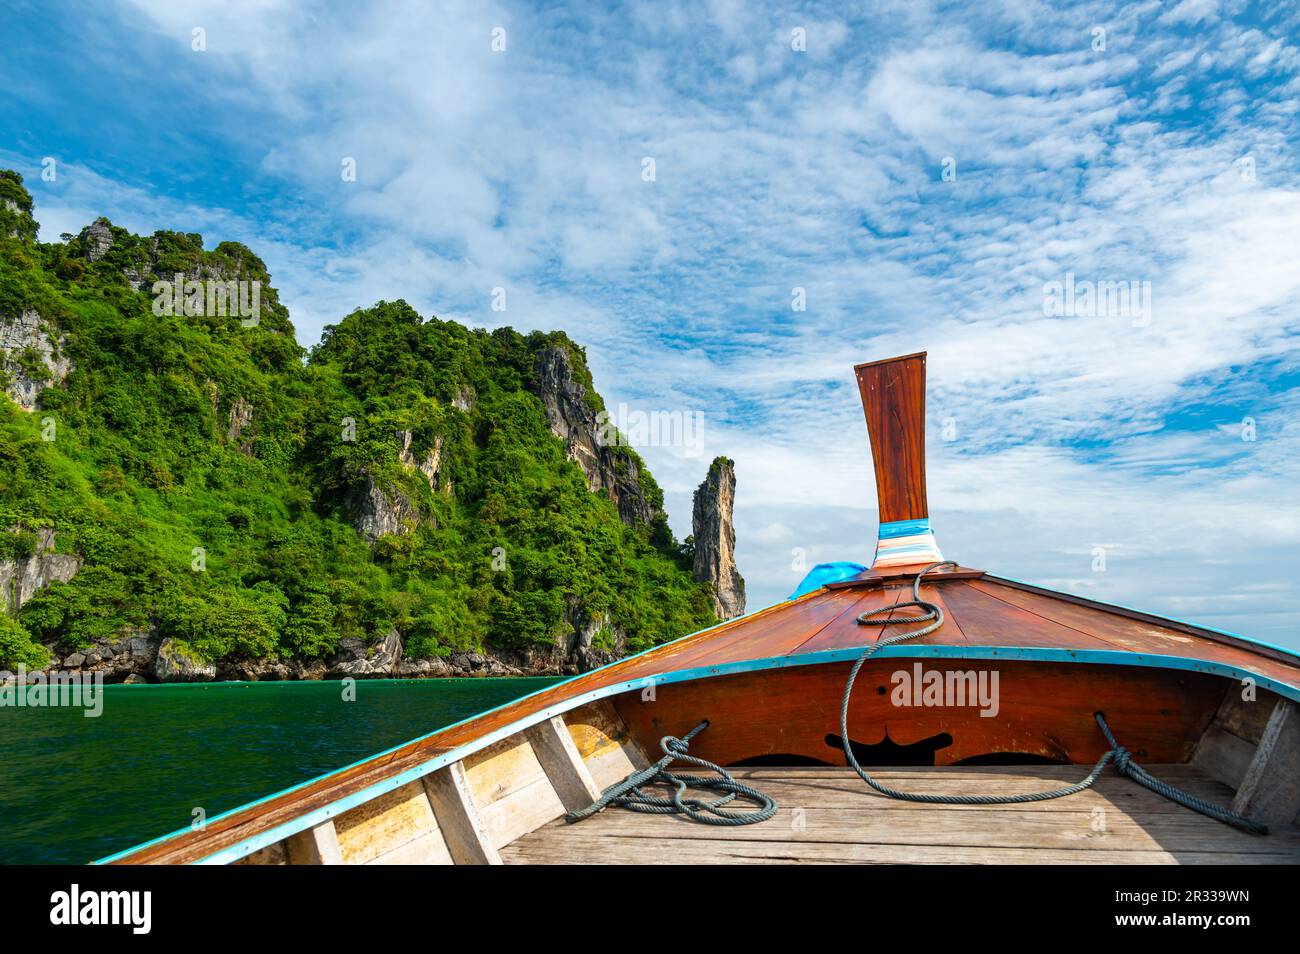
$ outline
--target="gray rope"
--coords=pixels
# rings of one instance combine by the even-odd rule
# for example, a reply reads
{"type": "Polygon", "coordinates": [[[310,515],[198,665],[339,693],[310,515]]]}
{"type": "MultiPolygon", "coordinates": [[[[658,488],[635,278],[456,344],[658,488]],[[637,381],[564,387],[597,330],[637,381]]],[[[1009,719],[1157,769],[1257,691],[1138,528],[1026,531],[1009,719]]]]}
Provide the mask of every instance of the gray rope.
{"type": "Polygon", "coordinates": [[[660,743],[665,755],[659,761],[608,787],[592,805],[566,814],[565,821],[571,823],[583,820],[611,805],[651,814],[682,814],[700,823],[725,826],[747,825],[764,821],[776,814],[777,804],[771,797],[738,781],[718,765],[688,754],[690,741],[710,724],[707,719],[683,737],[665,736],[660,743]],[[666,770],[669,765],[678,759],[715,772],[718,777],[673,774],[666,770]],[[707,788],[726,793],[720,798],[710,801],[686,797],[687,788],[707,788]],[[727,811],[723,807],[738,797],[754,802],[760,808],[752,812],[727,811]],[[669,799],[647,795],[641,788],[654,785],[672,785],[669,799]]]}
{"type": "Polygon", "coordinates": [[[893,635],[866,646],[851,669],[843,695],[840,715],[841,741],[848,763],[865,783],[882,795],[902,801],[936,804],[1016,804],[1043,801],[1075,794],[1090,787],[1113,758],[1118,771],[1165,798],[1215,819],[1253,834],[1267,834],[1267,827],[1243,816],[1207,802],[1171,786],[1152,776],[1131,760],[1131,753],[1118,744],[1099,710],[1094,715],[1111,748],[1101,757],[1083,780],[1070,786],[1048,791],[1015,795],[936,795],[911,793],[887,787],[873,779],[859,764],[852,750],[848,729],[848,710],[856,678],[866,661],[886,646],[921,637],[937,630],[944,624],[944,613],[939,605],[921,599],[920,588],[924,575],[943,566],[958,567],[952,560],[928,565],[918,573],[913,583],[913,600],[859,614],[856,621],[861,625],[930,623],[921,629],[893,635]],[[916,606],[924,611],[921,615],[883,619],[873,618],[906,606],[916,606]]]}
{"type": "Polygon", "coordinates": [[[1104,717],[1101,711],[1093,713],[1111,748],[1116,768],[1119,772],[1165,798],[1212,818],[1252,834],[1265,835],[1269,832],[1267,826],[1232,811],[1210,803],[1172,786],[1153,776],[1131,759],[1131,753],[1117,742],[1104,717]]]}

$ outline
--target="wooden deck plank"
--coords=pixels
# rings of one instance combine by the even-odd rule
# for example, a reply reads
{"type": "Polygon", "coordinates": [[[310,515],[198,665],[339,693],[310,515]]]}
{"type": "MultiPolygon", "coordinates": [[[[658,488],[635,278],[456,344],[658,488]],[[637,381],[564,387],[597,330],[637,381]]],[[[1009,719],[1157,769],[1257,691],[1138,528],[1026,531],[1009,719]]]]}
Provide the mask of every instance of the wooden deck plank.
{"type": "Polygon", "coordinates": [[[691,839],[657,839],[611,837],[570,844],[561,856],[542,845],[518,842],[506,850],[506,864],[581,864],[596,865],[657,864],[913,864],[978,865],[1011,864],[1059,865],[1250,864],[1295,864],[1295,854],[1282,852],[1241,855],[1210,851],[1167,852],[1162,850],[1086,851],[921,845],[869,845],[838,843],[802,843],[782,852],[780,843],[761,843],[691,839]]]}
{"type": "MultiPolygon", "coordinates": [[[[829,625],[879,604],[880,592],[845,590],[825,594],[819,599],[791,609],[788,613],[757,621],[751,626],[741,628],[703,644],[688,645],[679,651],[654,660],[644,674],[663,671],[667,662],[667,669],[686,669],[701,665],[714,665],[740,660],[783,655],[820,632],[829,625]]],[[[625,678],[634,678],[641,667],[629,666],[625,678]]]]}
{"type": "MultiPolygon", "coordinates": [[[[857,617],[862,613],[891,606],[898,602],[906,591],[901,586],[875,590],[857,591],[859,599],[850,612],[842,614],[810,637],[789,649],[790,655],[862,646],[878,641],[886,631],[886,622],[871,626],[857,624],[857,617]]],[[[886,619],[895,615],[892,611],[886,619]]]]}
{"type": "MultiPolygon", "coordinates": [[[[820,809],[865,810],[883,812],[916,811],[916,804],[870,793],[856,776],[831,780],[800,779],[792,781],[763,779],[750,782],[785,806],[795,808],[810,805],[810,788],[816,789],[814,806],[820,809]]],[[[1138,785],[1130,783],[1124,787],[1115,786],[1104,790],[1089,789],[1070,797],[1070,805],[1075,811],[1112,810],[1133,813],[1182,815],[1186,809],[1138,785]]],[[[873,772],[878,781],[915,794],[943,794],[952,790],[951,784],[916,778],[891,779],[873,772]]],[[[1168,778],[1169,782],[1201,798],[1227,807],[1232,802],[1232,792],[1216,785],[1189,783],[1168,778]]],[[[1060,787],[1080,779],[1087,770],[1081,767],[1073,778],[1048,781],[1025,780],[1011,790],[1027,793],[1060,787]]],[[[962,793],[971,795],[1005,794],[1011,787],[1003,783],[969,781],[962,785],[962,793]]],[[[1003,811],[1050,813],[1063,810],[1051,800],[993,807],[1003,811]]],[[[953,805],[940,807],[953,811],[989,810],[991,806],[953,805]]]]}
{"type": "MultiPolygon", "coordinates": [[[[778,815],[759,825],[723,828],[696,824],[676,817],[652,816],[611,809],[578,824],[551,823],[501,850],[505,863],[759,863],[782,862],[841,863],[1026,863],[1049,864],[1133,863],[1300,863],[1300,828],[1285,826],[1266,837],[1251,836],[1176,805],[1115,774],[1104,775],[1091,790],[1063,799],[1014,805],[952,806],[906,803],[872,794],[847,768],[761,768],[737,769],[735,774],[777,798],[778,815]]],[[[1052,787],[1080,778],[1080,766],[882,769],[874,775],[905,790],[971,794],[1016,793],[1052,787]]],[[[1232,790],[1187,765],[1150,765],[1152,773],[1218,803],[1228,804],[1232,790]]]]}

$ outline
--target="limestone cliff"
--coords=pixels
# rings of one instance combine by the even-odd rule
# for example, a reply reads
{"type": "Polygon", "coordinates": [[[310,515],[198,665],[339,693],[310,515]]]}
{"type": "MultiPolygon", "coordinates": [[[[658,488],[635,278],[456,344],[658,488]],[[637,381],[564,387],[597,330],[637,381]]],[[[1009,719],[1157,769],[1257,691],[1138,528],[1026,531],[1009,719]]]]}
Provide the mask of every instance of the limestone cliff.
{"type": "Polygon", "coordinates": [[[36,530],[34,547],[28,555],[0,561],[0,609],[14,613],[42,588],[55,581],[67,582],[81,569],[82,561],[76,555],[55,553],[55,533],[52,528],[44,527],[36,530]]]}
{"type": "Polygon", "coordinates": [[[552,432],[565,442],[567,455],[584,471],[591,491],[604,491],[617,506],[622,521],[629,526],[652,523],[662,511],[646,488],[638,458],[622,449],[601,442],[597,411],[588,399],[585,386],[575,379],[573,364],[569,351],[563,346],[550,346],[538,353],[536,393],[545,407],[547,422],[552,432]]]}
{"type": "Polygon", "coordinates": [[[698,581],[710,583],[713,588],[716,614],[723,620],[743,614],[745,610],[745,586],[734,559],[735,537],[733,522],[733,510],[736,481],[733,460],[719,456],[712,462],[707,477],[695,493],[693,510],[694,574],[698,581]]]}
{"type": "Polygon", "coordinates": [[[0,316],[0,385],[16,404],[25,411],[35,411],[40,393],[47,388],[62,383],[72,369],[72,364],[63,353],[64,341],[48,328],[37,311],[25,308],[16,318],[0,316]]]}
{"type": "Polygon", "coordinates": [[[384,487],[371,475],[367,474],[351,498],[351,508],[354,514],[354,524],[359,533],[373,544],[382,536],[389,535],[401,536],[415,529],[420,519],[419,510],[406,494],[395,487],[384,487]]]}

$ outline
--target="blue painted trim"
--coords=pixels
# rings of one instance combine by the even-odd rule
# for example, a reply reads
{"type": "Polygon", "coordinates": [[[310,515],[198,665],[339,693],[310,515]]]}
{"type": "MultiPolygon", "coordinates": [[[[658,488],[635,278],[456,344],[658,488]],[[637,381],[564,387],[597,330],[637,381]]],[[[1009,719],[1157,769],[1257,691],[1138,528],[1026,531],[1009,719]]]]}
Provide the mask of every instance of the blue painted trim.
{"type": "MultiPolygon", "coordinates": [[[[270,830],[261,833],[203,859],[198,864],[228,864],[269,845],[328,820],[356,806],[409,783],[537,723],[599,699],[656,685],[664,685],[746,672],[852,661],[861,654],[861,646],[787,656],[762,658],[652,675],[603,687],[563,701],[435,757],[422,764],[270,830]]],[[[918,658],[1012,660],[1117,665],[1201,672],[1236,679],[1252,678],[1257,685],[1300,703],[1300,686],[1281,683],[1242,668],[1185,657],[1141,654],[1117,650],[1072,650],[1025,647],[956,646],[937,645],[895,645],[880,650],[874,658],[918,658]]],[[[146,847],[142,845],[95,862],[102,864],[146,847]]],[[[242,810],[267,799],[263,799],[232,811],[242,810]]]]}
{"type": "Polygon", "coordinates": [[[908,520],[889,522],[879,524],[878,533],[878,539],[890,539],[900,537],[932,532],[929,517],[908,520]]]}

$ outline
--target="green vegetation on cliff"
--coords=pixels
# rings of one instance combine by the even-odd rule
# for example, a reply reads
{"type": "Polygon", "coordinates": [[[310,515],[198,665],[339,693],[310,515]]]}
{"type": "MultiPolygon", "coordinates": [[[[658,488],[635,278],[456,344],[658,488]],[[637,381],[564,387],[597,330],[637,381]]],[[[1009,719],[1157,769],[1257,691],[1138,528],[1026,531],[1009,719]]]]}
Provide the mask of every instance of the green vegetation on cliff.
{"type": "MultiPolygon", "coordinates": [[[[707,586],[695,583],[662,518],[624,524],[614,501],[595,491],[549,428],[537,373],[539,354],[565,348],[576,380],[590,382],[582,351],[561,333],[474,330],[419,315],[403,301],[383,302],[344,317],[308,355],[301,350],[260,258],[236,242],[205,250],[199,235],[164,232],[138,238],[101,220],[67,243],[38,243],[20,176],[0,172],[0,322],[35,313],[49,347],[9,350],[1,387],[21,380],[42,387],[34,412],[0,397],[0,525],[3,561],[31,556],[35,529],[54,527],[57,549],[84,561],[71,581],[50,583],[0,626],[0,667],[40,661],[42,643],[67,650],[153,626],[207,660],[327,657],[343,637],[375,641],[396,627],[410,657],[483,649],[544,652],[596,620],[596,648],[638,650],[713,622],[707,586]],[[191,279],[260,281],[261,319],[253,326],[236,315],[155,314],[152,283],[179,273],[191,279]]],[[[663,497],[637,459],[644,499],[658,512],[663,497]]]]}

